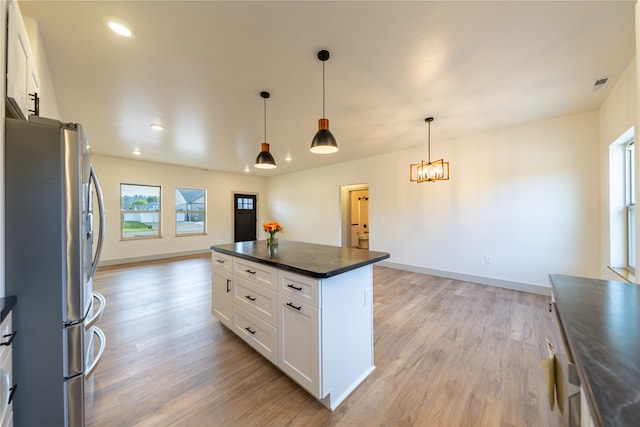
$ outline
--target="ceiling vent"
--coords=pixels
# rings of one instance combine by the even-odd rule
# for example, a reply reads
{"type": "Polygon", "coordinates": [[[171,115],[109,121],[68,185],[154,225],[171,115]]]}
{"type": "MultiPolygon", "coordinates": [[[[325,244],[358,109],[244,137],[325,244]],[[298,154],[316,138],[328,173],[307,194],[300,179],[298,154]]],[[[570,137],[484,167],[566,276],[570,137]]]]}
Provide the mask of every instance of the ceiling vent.
{"type": "Polygon", "coordinates": [[[602,89],[606,87],[613,76],[603,76],[605,77],[601,77],[594,80],[593,83],[592,89],[594,90],[598,90],[602,89]]]}

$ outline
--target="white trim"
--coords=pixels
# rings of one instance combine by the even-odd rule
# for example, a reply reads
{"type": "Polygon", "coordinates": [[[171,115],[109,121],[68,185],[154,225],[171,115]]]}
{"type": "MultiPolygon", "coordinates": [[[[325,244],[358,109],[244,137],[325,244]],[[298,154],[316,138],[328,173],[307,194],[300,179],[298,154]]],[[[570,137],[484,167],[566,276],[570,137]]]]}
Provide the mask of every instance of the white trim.
{"type": "Polygon", "coordinates": [[[187,256],[200,255],[210,253],[210,248],[205,248],[207,249],[202,249],[189,251],[160,254],[128,258],[107,260],[105,261],[99,261],[99,267],[103,267],[124,264],[158,260],[170,258],[180,257],[187,256]]]}
{"type": "Polygon", "coordinates": [[[519,291],[547,296],[551,296],[551,290],[550,286],[538,285],[515,282],[500,279],[477,276],[460,273],[446,271],[414,266],[384,261],[380,261],[376,265],[407,271],[430,275],[440,277],[492,286],[519,291]]]}

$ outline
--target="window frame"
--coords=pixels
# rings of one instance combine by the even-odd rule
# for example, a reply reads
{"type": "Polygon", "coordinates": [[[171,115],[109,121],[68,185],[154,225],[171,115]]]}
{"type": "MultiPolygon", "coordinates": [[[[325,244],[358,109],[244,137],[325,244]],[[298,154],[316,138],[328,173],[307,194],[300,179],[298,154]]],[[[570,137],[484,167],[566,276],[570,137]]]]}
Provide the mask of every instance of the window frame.
{"type": "Polygon", "coordinates": [[[205,188],[176,187],[174,193],[176,197],[174,200],[175,226],[175,237],[199,236],[207,234],[207,191],[205,188]],[[193,190],[202,191],[203,203],[203,209],[201,210],[188,209],[182,210],[178,210],[177,194],[180,190],[193,190]],[[179,227],[178,226],[178,215],[182,214],[199,214],[202,216],[202,220],[203,224],[201,232],[181,233],[178,232],[179,227]]]}
{"type": "MultiPolygon", "coordinates": [[[[162,238],[162,185],[125,183],[124,182],[120,184],[120,240],[123,241],[138,240],[162,238]],[[125,186],[132,187],[157,188],[158,192],[157,199],[158,197],[158,205],[157,209],[150,210],[147,214],[153,214],[157,216],[157,233],[153,234],[140,234],[126,235],[124,231],[125,215],[145,215],[140,213],[147,210],[129,209],[123,209],[123,189],[125,186]]],[[[136,194],[134,191],[134,195],[143,195],[144,191],[141,190],[141,192],[136,194]]],[[[150,197],[155,197],[155,195],[151,195],[150,197]]]]}
{"type": "Polygon", "coordinates": [[[626,263],[625,268],[635,275],[636,263],[635,259],[636,253],[636,220],[635,197],[635,150],[634,139],[626,143],[624,147],[625,152],[624,159],[625,210],[626,226],[625,241],[626,256],[625,254],[626,263]]]}

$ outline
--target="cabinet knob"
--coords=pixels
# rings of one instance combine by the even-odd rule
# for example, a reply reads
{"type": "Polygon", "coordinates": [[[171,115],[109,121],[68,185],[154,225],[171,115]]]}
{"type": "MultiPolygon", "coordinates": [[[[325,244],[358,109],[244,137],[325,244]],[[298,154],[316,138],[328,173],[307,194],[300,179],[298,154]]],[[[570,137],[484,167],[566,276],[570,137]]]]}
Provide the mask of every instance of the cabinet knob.
{"type": "Polygon", "coordinates": [[[17,388],[17,384],[14,384],[13,387],[9,387],[10,393],[8,400],[8,404],[11,404],[13,400],[15,392],[17,388]]]}
{"type": "Polygon", "coordinates": [[[31,99],[33,100],[34,104],[34,109],[27,110],[37,116],[39,116],[40,112],[40,108],[39,103],[40,99],[37,92],[32,93],[28,94],[31,99]]]}
{"type": "Polygon", "coordinates": [[[10,346],[15,337],[17,333],[17,331],[15,331],[11,334],[7,334],[3,335],[3,339],[4,338],[10,337],[9,338],[8,340],[1,343],[0,344],[1,345],[6,346],[10,346]]]}
{"type": "Polygon", "coordinates": [[[299,311],[301,310],[301,306],[296,306],[290,302],[289,301],[286,305],[290,307],[299,311]]]}

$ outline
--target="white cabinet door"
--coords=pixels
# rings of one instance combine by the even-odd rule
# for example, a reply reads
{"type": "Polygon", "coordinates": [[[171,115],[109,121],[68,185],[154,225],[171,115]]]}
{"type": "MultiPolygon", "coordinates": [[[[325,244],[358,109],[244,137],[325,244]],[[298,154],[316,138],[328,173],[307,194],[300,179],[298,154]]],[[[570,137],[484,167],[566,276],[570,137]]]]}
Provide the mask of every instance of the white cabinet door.
{"type": "Polygon", "coordinates": [[[233,278],[231,273],[223,269],[217,268],[212,268],[212,314],[222,323],[229,328],[232,328],[232,303],[233,299],[232,284],[233,278]]]}
{"type": "Polygon", "coordinates": [[[27,105],[28,111],[27,116],[31,113],[36,114],[36,107],[35,102],[40,102],[35,100],[40,92],[40,80],[37,72],[35,59],[31,59],[28,64],[27,83],[27,105]]]}
{"type": "Polygon", "coordinates": [[[35,72],[30,44],[28,38],[26,28],[23,21],[17,1],[9,1],[8,12],[7,66],[7,97],[13,100],[15,106],[24,117],[28,117],[30,106],[29,90],[33,88],[35,72]]]}
{"type": "Polygon", "coordinates": [[[319,358],[320,350],[319,309],[296,300],[286,295],[278,294],[278,367],[315,397],[321,399],[320,369],[320,362],[319,358]]]}
{"type": "Polygon", "coordinates": [[[277,330],[273,327],[250,313],[235,305],[233,313],[233,326],[232,330],[241,338],[247,342],[251,346],[273,364],[277,364],[277,330]]]}

